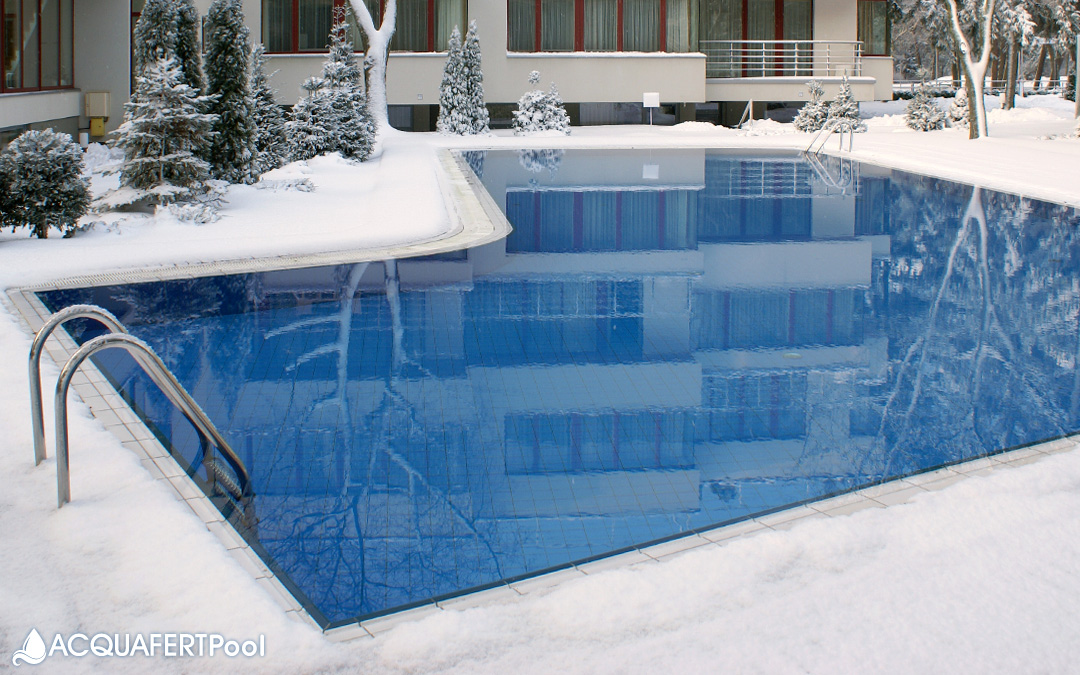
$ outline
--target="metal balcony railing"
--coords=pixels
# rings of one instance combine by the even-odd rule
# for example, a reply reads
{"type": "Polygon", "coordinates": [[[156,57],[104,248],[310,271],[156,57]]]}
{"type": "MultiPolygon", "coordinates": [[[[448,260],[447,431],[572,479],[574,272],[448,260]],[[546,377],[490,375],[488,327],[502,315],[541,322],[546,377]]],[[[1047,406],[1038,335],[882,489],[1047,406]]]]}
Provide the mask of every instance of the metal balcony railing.
{"type": "Polygon", "coordinates": [[[699,43],[700,50],[706,55],[706,78],[775,77],[818,77],[861,76],[863,42],[856,41],[779,40],[704,40],[699,43]]]}

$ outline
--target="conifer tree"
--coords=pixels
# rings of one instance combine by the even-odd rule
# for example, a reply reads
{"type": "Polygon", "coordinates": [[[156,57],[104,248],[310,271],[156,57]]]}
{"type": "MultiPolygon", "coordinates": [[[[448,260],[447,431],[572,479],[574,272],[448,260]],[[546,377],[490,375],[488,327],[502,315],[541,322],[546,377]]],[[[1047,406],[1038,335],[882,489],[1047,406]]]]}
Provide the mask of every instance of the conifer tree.
{"type": "Polygon", "coordinates": [[[820,81],[811,80],[806,83],[811,98],[800,110],[794,119],[793,124],[797,130],[805,132],[814,132],[820,130],[828,117],[828,103],[823,100],[824,94],[824,89],[820,81]]]}
{"type": "Polygon", "coordinates": [[[132,54],[133,77],[137,79],[148,65],[164,58],[175,57],[182,74],[182,80],[201,94],[205,88],[198,35],[199,15],[192,0],[147,0],[134,29],[132,54]]]}
{"type": "Polygon", "coordinates": [[[476,21],[472,20],[469,25],[465,40],[462,59],[464,72],[466,77],[466,109],[469,115],[470,134],[484,134],[489,132],[489,115],[486,105],[483,83],[483,76],[481,60],[481,51],[476,21]]]}
{"type": "Polygon", "coordinates": [[[214,0],[209,9],[207,27],[207,52],[206,57],[207,93],[215,97],[206,111],[217,116],[213,129],[215,133],[205,158],[209,163],[213,177],[235,183],[252,183],[258,178],[254,165],[256,155],[256,129],[254,119],[254,103],[249,78],[251,49],[248,29],[244,23],[241,0],[214,0]]]}
{"type": "Polygon", "coordinates": [[[330,50],[321,77],[311,78],[302,85],[308,93],[293,109],[292,118],[285,124],[290,146],[290,155],[293,160],[308,159],[322,153],[338,151],[347,158],[363,161],[371,154],[375,137],[375,126],[368,109],[367,100],[362,87],[362,72],[357,62],[344,12],[335,12],[335,21],[330,36],[330,50]]]}
{"type": "Polygon", "coordinates": [[[47,130],[23,132],[0,153],[0,187],[4,192],[0,209],[0,221],[5,227],[30,227],[32,236],[47,238],[50,227],[55,227],[67,234],[73,230],[79,218],[87,212],[90,200],[87,180],[81,176],[83,161],[81,148],[68,135],[47,130]]]}
{"type": "Polygon", "coordinates": [[[199,156],[205,153],[213,134],[212,129],[216,116],[200,112],[207,107],[210,97],[201,96],[189,85],[182,81],[182,73],[174,57],[149,64],[137,81],[137,87],[131,101],[125,105],[125,122],[114,132],[117,146],[123,148],[125,156],[121,171],[121,184],[139,191],[152,203],[166,203],[200,190],[209,176],[209,165],[199,156]]]}
{"type": "Polygon", "coordinates": [[[206,92],[206,82],[202,67],[202,52],[199,36],[200,16],[193,0],[171,0],[177,3],[176,23],[177,23],[174,53],[182,74],[182,81],[190,86],[200,96],[206,92]]]}
{"type": "Polygon", "coordinates": [[[856,132],[866,131],[866,127],[859,117],[859,104],[854,98],[847,78],[845,75],[837,95],[829,105],[828,112],[828,120],[843,120],[851,124],[852,130],[856,132]]]}
{"type": "Polygon", "coordinates": [[[264,46],[259,42],[253,49],[251,57],[251,87],[254,106],[253,117],[256,130],[256,155],[254,165],[256,174],[261,174],[281,166],[285,163],[288,152],[288,148],[285,133],[285,116],[281,107],[276,103],[275,92],[269,84],[269,78],[265,70],[266,59],[264,46]]]}
{"type": "Polygon", "coordinates": [[[929,131],[943,129],[945,125],[945,113],[935,103],[929,94],[924,83],[917,91],[905,110],[905,120],[908,127],[918,131],[929,131]]]}
{"type": "Polygon", "coordinates": [[[448,40],[447,57],[444,67],[444,72],[440,88],[440,97],[437,130],[444,134],[454,134],[465,133],[463,129],[464,125],[462,114],[465,104],[465,90],[463,66],[463,48],[460,32],[455,25],[448,40]]]}
{"type": "Polygon", "coordinates": [[[139,77],[148,65],[164,58],[175,55],[175,49],[177,38],[177,24],[178,6],[175,0],[146,0],[144,7],[134,28],[132,40],[132,61],[134,78],[139,77]]]}

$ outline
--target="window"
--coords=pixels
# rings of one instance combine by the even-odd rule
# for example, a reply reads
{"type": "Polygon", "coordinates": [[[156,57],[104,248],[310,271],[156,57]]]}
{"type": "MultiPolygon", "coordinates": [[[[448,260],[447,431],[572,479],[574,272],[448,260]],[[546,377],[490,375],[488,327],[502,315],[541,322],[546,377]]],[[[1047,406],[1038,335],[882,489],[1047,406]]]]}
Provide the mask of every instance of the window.
{"type": "MultiPolygon", "coordinates": [[[[348,9],[355,48],[362,49],[363,38],[356,19],[352,17],[349,3],[345,0],[262,0],[262,39],[269,53],[326,52],[334,9],[348,9]]],[[[390,47],[392,51],[422,52],[445,51],[452,29],[457,26],[463,33],[466,27],[466,0],[398,0],[397,23],[390,47]]],[[[364,0],[377,26],[382,18],[382,3],[377,0],[364,0]]]]}
{"type": "Polygon", "coordinates": [[[73,0],[0,0],[0,65],[3,75],[0,85],[0,92],[43,90],[72,87],[73,83],[72,34],[73,30],[73,0]]]}
{"type": "Polygon", "coordinates": [[[864,55],[886,56],[890,54],[890,22],[888,16],[888,4],[886,0],[858,0],[858,40],[862,42],[864,55]]]}
{"type": "Polygon", "coordinates": [[[522,52],[603,51],[686,52],[696,47],[695,25],[692,0],[508,0],[508,50],[522,52]]]}

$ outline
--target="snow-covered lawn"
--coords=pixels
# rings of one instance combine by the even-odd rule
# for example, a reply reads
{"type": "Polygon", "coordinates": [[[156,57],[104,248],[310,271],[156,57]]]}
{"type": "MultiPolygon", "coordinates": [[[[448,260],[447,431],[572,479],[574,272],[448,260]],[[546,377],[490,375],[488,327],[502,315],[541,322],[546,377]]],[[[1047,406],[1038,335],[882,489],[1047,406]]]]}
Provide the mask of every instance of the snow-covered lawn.
{"type": "MultiPolygon", "coordinates": [[[[0,313],[0,426],[0,663],[5,669],[33,627],[50,640],[55,633],[219,633],[242,641],[265,634],[266,658],[54,658],[37,667],[43,672],[526,672],[762,672],[766,673],[1069,672],[1080,662],[1080,452],[1070,451],[1015,468],[996,470],[887,509],[868,509],[846,517],[816,520],[686,552],[667,561],[602,572],[516,599],[406,622],[377,638],[334,645],[313,629],[289,620],[188,508],[174,498],[77,401],[72,406],[72,504],[55,509],[55,460],[33,467],[25,360],[31,337],[5,305],[0,313]]],[[[383,139],[378,158],[357,167],[328,156],[279,171],[275,179],[308,178],[316,191],[234,187],[218,223],[183,224],[169,217],[117,216],[72,239],[29,240],[21,233],[0,235],[0,285],[10,287],[91,272],[381,246],[432,238],[451,227],[439,194],[434,151],[440,146],[573,147],[729,146],[802,148],[810,139],[786,125],[763,121],[744,132],[698,124],[661,127],[575,128],[572,136],[521,139],[503,134],[465,141],[426,134],[395,134],[383,139]]],[[[992,111],[989,139],[969,143],[964,131],[911,132],[902,125],[903,102],[863,106],[871,130],[856,137],[853,157],[1080,206],[1080,140],[1073,138],[1072,102],[1033,95],[1012,112],[992,111]]]]}

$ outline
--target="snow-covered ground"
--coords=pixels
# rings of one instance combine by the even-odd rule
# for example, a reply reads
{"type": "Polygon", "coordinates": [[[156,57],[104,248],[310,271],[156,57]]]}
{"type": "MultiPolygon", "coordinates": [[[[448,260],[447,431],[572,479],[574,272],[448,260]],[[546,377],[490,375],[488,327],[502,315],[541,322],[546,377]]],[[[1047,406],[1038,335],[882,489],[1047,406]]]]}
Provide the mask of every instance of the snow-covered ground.
{"type": "MultiPolygon", "coordinates": [[[[24,362],[31,336],[5,306],[0,311],[0,346],[8,356],[0,367],[0,599],[0,668],[6,668],[32,627],[50,640],[55,633],[220,633],[238,641],[265,635],[266,658],[58,658],[36,667],[43,672],[581,672],[999,672],[1070,672],[1080,663],[1080,522],[1080,451],[1066,452],[1019,467],[992,471],[901,505],[801,524],[683,553],[666,562],[610,570],[511,600],[406,622],[375,639],[331,644],[318,631],[288,619],[187,507],[173,498],[79,403],[72,403],[72,504],[55,509],[55,460],[34,468],[24,362]]],[[[199,226],[167,217],[115,216],[72,239],[29,240],[22,232],[0,234],[0,285],[10,287],[92,272],[388,245],[434,237],[450,227],[437,187],[435,149],[441,146],[722,146],[803,148],[811,138],[777,122],[760,122],[745,132],[692,123],[672,127],[575,128],[572,136],[521,139],[503,134],[465,141],[426,134],[394,134],[382,140],[379,157],[359,167],[326,157],[280,171],[276,179],[308,178],[316,191],[238,187],[231,190],[220,221],[199,226]]],[[[853,157],[1080,206],[1080,147],[1069,101],[1033,95],[1013,111],[992,111],[989,138],[970,143],[964,131],[911,132],[902,125],[903,102],[863,106],[871,130],[855,138],[853,157]]]]}

